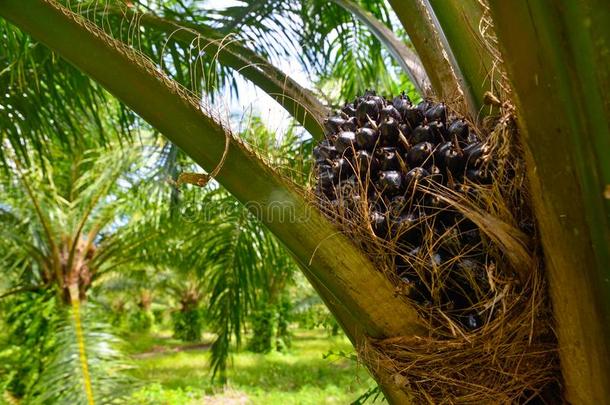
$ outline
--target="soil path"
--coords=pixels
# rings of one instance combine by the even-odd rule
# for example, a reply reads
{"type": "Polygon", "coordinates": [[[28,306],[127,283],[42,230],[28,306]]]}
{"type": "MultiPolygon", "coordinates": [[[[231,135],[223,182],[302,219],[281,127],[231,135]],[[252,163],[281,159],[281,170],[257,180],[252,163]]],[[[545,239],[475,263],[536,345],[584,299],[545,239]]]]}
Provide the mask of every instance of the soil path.
{"type": "Polygon", "coordinates": [[[148,351],[132,355],[133,358],[146,358],[154,356],[161,354],[172,353],[185,351],[189,351],[208,350],[212,343],[194,343],[192,344],[188,344],[172,347],[162,346],[158,345],[154,346],[148,351]]]}

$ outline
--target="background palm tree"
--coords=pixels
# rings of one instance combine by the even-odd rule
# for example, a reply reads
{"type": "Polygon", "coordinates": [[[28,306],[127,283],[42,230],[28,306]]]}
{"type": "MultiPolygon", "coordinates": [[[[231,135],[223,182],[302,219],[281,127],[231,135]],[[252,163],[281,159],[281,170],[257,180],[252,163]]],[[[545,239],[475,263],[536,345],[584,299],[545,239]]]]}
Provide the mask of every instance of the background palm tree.
{"type": "MultiPolygon", "coordinates": [[[[128,167],[134,168],[134,154],[91,149],[60,164],[44,163],[44,171],[34,162],[24,169],[16,155],[5,155],[7,166],[1,177],[3,193],[3,213],[0,229],[4,243],[2,261],[5,272],[2,299],[4,324],[8,326],[7,341],[4,347],[17,353],[6,378],[8,391],[33,403],[62,402],[87,403],[93,392],[109,399],[125,395],[131,382],[123,372],[128,366],[118,347],[118,342],[95,304],[86,304],[89,290],[109,273],[132,260],[141,260],[142,246],[154,231],[154,226],[140,218],[128,198],[132,191],[128,179],[121,176],[128,167]]],[[[47,153],[49,159],[66,151],[59,147],[47,153]]]]}

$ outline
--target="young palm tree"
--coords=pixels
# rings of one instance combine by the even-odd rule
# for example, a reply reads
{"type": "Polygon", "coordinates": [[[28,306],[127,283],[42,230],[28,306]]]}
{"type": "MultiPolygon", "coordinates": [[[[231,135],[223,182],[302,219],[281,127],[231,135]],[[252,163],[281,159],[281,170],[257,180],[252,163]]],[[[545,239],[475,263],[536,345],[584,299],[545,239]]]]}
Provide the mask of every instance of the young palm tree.
{"type": "Polygon", "coordinates": [[[134,155],[103,153],[99,150],[91,150],[63,165],[46,164],[47,170],[43,171],[38,167],[22,168],[19,159],[11,159],[8,164],[14,168],[2,177],[4,194],[2,231],[5,255],[3,259],[8,264],[20,264],[13,274],[18,274],[13,291],[50,289],[56,291],[67,304],[76,299],[82,301],[86,300],[86,293],[96,279],[131,260],[136,260],[146,239],[141,238],[142,228],[147,225],[144,221],[129,221],[133,216],[127,203],[130,189],[121,189],[119,178],[134,161],[134,155]]]}
{"type": "MultiPolygon", "coordinates": [[[[393,49],[420,88],[450,102],[462,113],[481,121],[492,108],[483,108],[486,101],[496,108],[513,109],[521,135],[554,308],[567,400],[576,403],[604,403],[610,396],[606,383],[610,378],[609,333],[610,205],[607,200],[610,169],[605,153],[609,148],[608,70],[610,54],[609,11],[602,0],[518,2],[405,1],[388,1],[406,31],[418,57],[396,46],[401,44],[365,12],[362,6],[379,11],[378,2],[339,2],[370,26],[375,34],[393,49]]],[[[251,16],[283,10],[281,1],[252,2],[232,12],[242,14],[221,29],[211,29],[207,20],[185,8],[170,8],[164,18],[129,7],[121,9],[105,8],[97,13],[85,3],[71,10],[55,0],[0,0],[0,15],[42,42],[91,77],[180,147],[237,198],[254,210],[266,226],[289,250],[356,346],[363,347],[368,337],[379,338],[426,335],[414,309],[394,294],[394,288],[369,259],[305,198],[298,187],[269,168],[267,164],[230,133],[228,125],[196,96],[185,90],[161,71],[160,47],[151,47],[156,65],[134,51],[132,37],[112,38],[112,19],[127,18],[153,38],[155,32],[172,46],[172,58],[196,63],[202,54],[214,55],[220,63],[236,69],[280,102],[314,137],[320,138],[325,109],[313,96],[252,51],[225,36],[239,26],[249,35],[265,37],[265,30],[247,29],[251,16]],[[279,204],[288,205],[298,220],[288,223],[269,213],[279,204]]],[[[409,402],[408,385],[369,365],[391,403],[409,402]]],[[[201,69],[188,84],[196,91],[203,75],[201,69]]],[[[333,55],[317,54],[323,63],[333,55]]],[[[179,81],[178,70],[168,69],[179,81]]]]}
{"type": "MultiPolygon", "coordinates": [[[[121,371],[127,366],[118,348],[118,344],[95,304],[87,304],[88,291],[98,280],[132,260],[141,260],[142,247],[148,238],[143,235],[154,235],[154,226],[139,218],[127,198],[131,193],[127,179],[122,177],[127,168],[134,168],[134,154],[109,152],[102,149],[93,149],[75,155],[71,161],[44,163],[44,170],[34,163],[25,169],[17,156],[6,151],[7,167],[0,177],[3,197],[0,226],[2,262],[5,273],[3,290],[0,294],[7,311],[3,319],[9,329],[8,339],[24,362],[15,365],[16,372],[10,378],[9,391],[34,403],[59,402],[87,403],[95,391],[98,395],[113,398],[121,395],[121,383],[127,381],[121,371]],[[32,349],[38,354],[32,357],[32,349]]],[[[52,148],[55,157],[65,155],[65,150],[52,148]]]]}

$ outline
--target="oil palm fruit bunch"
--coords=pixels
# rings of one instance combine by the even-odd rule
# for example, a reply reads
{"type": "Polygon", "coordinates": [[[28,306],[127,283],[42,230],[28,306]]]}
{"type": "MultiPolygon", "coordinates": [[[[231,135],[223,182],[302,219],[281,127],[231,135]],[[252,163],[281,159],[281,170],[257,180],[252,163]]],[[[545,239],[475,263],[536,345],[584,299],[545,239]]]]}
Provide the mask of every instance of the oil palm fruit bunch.
{"type": "Polygon", "coordinates": [[[367,91],[364,95],[347,104],[336,114],[325,121],[326,136],[313,150],[317,183],[315,190],[321,204],[373,234],[375,239],[392,246],[395,274],[407,296],[421,305],[438,307],[471,331],[481,325],[481,314],[473,308],[489,291],[486,268],[490,263],[482,247],[481,236],[477,226],[462,215],[441,196],[477,198],[477,191],[491,183],[493,166],[488,149],[465,120],[450,114],[445,104],[426,99],[415,106],[404,93],[390,100],[379,96],[373,91],[367,91]]]}

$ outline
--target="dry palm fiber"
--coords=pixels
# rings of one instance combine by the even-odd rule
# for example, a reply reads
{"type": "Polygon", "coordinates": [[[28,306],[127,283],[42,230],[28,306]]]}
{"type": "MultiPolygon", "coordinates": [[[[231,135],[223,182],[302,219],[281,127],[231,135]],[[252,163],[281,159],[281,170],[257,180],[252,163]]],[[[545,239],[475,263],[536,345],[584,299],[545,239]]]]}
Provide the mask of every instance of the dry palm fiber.
{"type": "Polygon", "coordinates": [[[404,94],[389,100],[368,91],[326,121],[327,137],[314,149],[317,204],[360,245],[394,283],[397,292],[417,308],[429,331],[428,336],[400,337],[372,342],[360,351],[368,363],[384,369],[420,403],[524,403],[548,388],[557,386],[558,363],[534,222],[529,207],[523,164],[509,105],[505,105],[488,130],[480,129],[449,111],[446,105],[426,100],[415,106],[404,94]]]}

